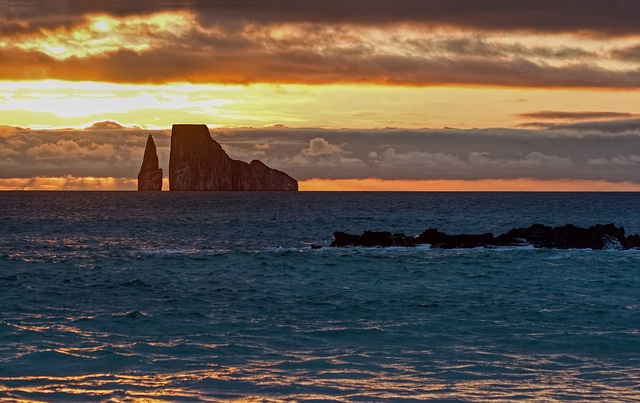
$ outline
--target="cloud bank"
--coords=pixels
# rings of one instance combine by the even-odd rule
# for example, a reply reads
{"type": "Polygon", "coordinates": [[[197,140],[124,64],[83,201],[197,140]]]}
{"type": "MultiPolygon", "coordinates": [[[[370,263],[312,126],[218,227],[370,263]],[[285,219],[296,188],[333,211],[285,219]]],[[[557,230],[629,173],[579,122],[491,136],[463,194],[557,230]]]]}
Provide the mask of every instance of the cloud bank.
{"type": "MultiPolygon", "coordinates": [[[[258,129],[212,129],[212,135],[223,147],[231,157],[243,160],[260,159],[268,165],[287,172],[299,180],[320,179],[451,180],[535,179],[540,180],[586,180],[640,183],[640,122],[636,120],[587,122],[541,130],[509,129],[484,129],[480,130],[436,129],[403,130],[397,129],[362,130],[296,129],[281,127],[258,129]]],[[[34,130],[4,126],[0,132],[0,178],[29,178],[46,176],[135,178],[141,163],[147,134],[154,135],[162,168],[168,173],[170,132],[165,130],[153,131],[121,127],[116,122],[99,122],[84,130],[34,130]]]]}
{"type": "Polygon", "coordinates": [[[151,2],[69,2],[64,6],[49,2],[11,2],[0,13],[0,79],[19,80],[52,79],[142,83],[192,82],[203,83],[295,83],[314,84],[347,83],[413,86],[454,85],[567,88],[640,88],[640,72],[637,63],[640,46],[640,5],[636,2],[617,0],[602,2],[579,0],[560,2],[545,1],[491,0],[425,1],[305,2],[284,0],[279,2],[227,1],[151,2]]]}
{"type": "Polygon", "coordinates": [[[44,0],[34,0],[27,2],[16,0],[4,1],[2,15],[6,18],[30,21],[29,25],[11,24],[3,25],[4,32],[24,32],[42,25],[72,24],[84,14],[106,13],[118,16],[128,16],[170,11],[193,11],[197,13],[202,23],[209,25],[220,24],[234,25],[239,23],[252,22],[262,24],[300,22],[327,24],[336,22],[363,25],[375,25],[397,23],[410,23],[434,26],[450,26],[489,31],[508,31],[519,30],[543,32],[582,32],[604,35],[626,35],[637,34],[639,30],[637,22],[640,18],[640,6],[636,1],[622,0],[593,1],[589,0],[539,0],[534,2],[527,0],[396,0],[392,2],[385,0],[352,1],[334,0],[312,1],[283,0],[267,2],[247,0],[176,0],[169,2],[144,1],[126,2],[85,2],[81,1],[55,2],[44,0]]]}

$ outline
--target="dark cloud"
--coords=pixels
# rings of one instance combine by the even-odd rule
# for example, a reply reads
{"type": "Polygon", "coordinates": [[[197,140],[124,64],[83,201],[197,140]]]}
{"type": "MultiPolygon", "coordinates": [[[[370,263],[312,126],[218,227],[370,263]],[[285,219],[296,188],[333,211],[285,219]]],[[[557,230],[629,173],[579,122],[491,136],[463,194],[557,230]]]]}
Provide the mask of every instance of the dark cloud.
{"type": "Polygon", "coordinates": [[[246,41],[227,52],[215,47],[206,51],[195,51],[178,45],[140,53],[129,50],[122,50],[104,55],[82,58],[72,57],[61,61],[35,51],[0,50],[0,77],[17,80],[38,79],[91,80],[95,81],[161,83],[180,81],[230,83],[299,83],[316,84],[339,83],[365,83],[413,86],[442,85],[471,85],[562,88],[605,88],[640,89],[640,69],[623,71],[608,71],[588,63],[557,66],[531,61],[516,55],[506,58],[484,58],[461,55],[407,56],[360,54],[356,52],[312,52],[293,47],[273,52],[246,41]]]}
{"type": "Polygon", "coordinates": [[[515,116],[519,118],[530,119],[553,120],[583,120],[606,119],[616,119],[629,118],[635,115],[630,113],[587,111],[582,112],[580,111],[575,112],[559,111],[535,111],[537,112],[523,113],[515,116]]]}
{"type": "Polygon", "coordinates": [[[640,133],[640,119],[622,119],[620,120],[590,121],[571,123],[558,124],[550,123],[540,123],[539,128],[552,129],[558,131],[588,133],[587,132],[616,134],[623,133],[631,133],[633,134],[640,133]]]}
{"type": "Polygon", "coordinates": [[[242,155],[245,159],[260,158],[268,164],[291,173],[299,179],[319,178],[336,179],[366,178],[399,179],[508,179],[525,178],[548,179],[581,179],[640,182],[640,132],[620,134],[606,132],[577,135],[572,130],[565,133],[554,131],[490,129],[482,130],[435,129],[413,130],[338,130],[300,129],[237,129],[211,132],[228,150],[230,155],[238,158],[242,155]],[[271,146],[267,149],[256,149],[255,144],[264,141],[271,146]]]}
{"type": "Polygon", "coordinates": [[[96,123],[86,129],[36,130],[25,128],[2,127],[0,131],[0,176],[4,178],[24,178],[45,176],[60,177],[69,175],[75,177],[109,177],[132,178],[136,176],[141,163],[148,134],[152,134],[156,140],[159,155],[168,161],[169,139],[168,132],[141,130],[137,128],[118,128],[115,122],[108,121],[96,123]]]}
{"type": "Polygon", "coordinates": [[[86,130],[113,130],[124,129],[126,128],[119,123],[114,121],[102,121],[100,122],[96,122],[94,123],[90,126],[85,129],[86,130]]]}
{"type": "Polygon", "coordinates": [[[11,10],[3,9],[2,3],[0,5],[0,32],[0,36],[8,37],[21,34],[28,34],[45,30],[52,30],[60,28],[70,28],[80,23],[85,20],[84,16],[80,14],[77,15],[66,13],[62,9],[51,13],[46,12],[46,7],[42,8],[35,8],[27,7],[24,9],[32,11],[22,16],[17,12],[11,13],[11,10]]]}
{"type": "Polygon", "coordinates": [[[495,58],[512,58],[516,56],[523,58],[566,59],[569,59],[574,61],[599,59],[603,56],[575,46],[559,46],[555,47],[549,46],[528,46],[518,43],[508,43],[492,42],[489,38],[479,34],[470,34],[463,38],[430,40],[426,41],[406,40],[402,45],[412,44],[417,51],[423,52],[428,54],[434,50],[455,54],[464,55],[468,57],[495,58]]]}
{"type": "Polygon", "coordinates": [[[352,1],[336,0],[309,1],[289,0],[267,1],[246,0],[228,1],[195,0],[153,1],[96,1],[70,0],[63,2],[43,0],[19,1],[5,0],[1,14],[10,19],[28,19],[40,16],[78,15],[103,12],[121,16],[171,10],[191,10],[198,13],[201,21],[211,24],[239,24],[248,21],[262,23],[295,22],[366,24],[375,25],[397,23],[410,23],[428,26],[452,26],[491,31],[515,30],[520,31],[587,33],[602,35],[631,35],[639,33],[640,3],[632,0],[608,0],[604,1],[582,0],[447,0],[397,0],[393,1],[383,0],[352,1]]]}
{"type": "Polygon", "coordinates": [[[611,56],[618,59],[627,61],[636,62],[640,61],[640,45],[635,45],[637,46],[632,46],[621,48],[616,49],[611,52],[611,56]]]}
{"type": "MultiPolygon", "coordinates": [[[[640,71],[635,64],[605,68],[603,63],[615,52],[633,52],[635,48],[609,50],[611,45],[580,47],[570,41],[559,44],[524,43],[479,31],[449,31],[434,36],[431,12],[408,30],[401,10],[411,7],[433,11],[436,15],[463,14],[472,10],[475,16],[495,8],[499,14],[520,11],[531,18],[531,2],[463,2],[459,4],[460,13],[453,13],[457,8],[444,2],[401,2],[388,13],[383,13],[391,3],[374,1],[367,4],[366,11],[398,23],[380,35],[379,26],[341,25],[341,18],[348,18],[350,11],[361,10],[361,3],[302,2],[286,7],[288,0],[277,2],[110,2],[68,3],[70,16],[59,15],[66,7],[42,6],[53,15],[35,12],[29,20],[29,7],[9,7],[13,14],[25,16],[24,20],[0,17],[0,22],[10,22],[0,30],[20,33],[0,47],[0,77],[7,80],[49,79],[160,83],[180,81],[228,83],[363,83],[426,86],[431,85],[474,85],[518,87],[577,88],[609,88],[636,89],[640,87],[640,71]],[[88,21],[82,22],[82,13],[98,10],[122,15],[144,13],[142,20],[121,22],[126,32],[117,45],[110,33],[96,31],[88,21]],[[281,28],[276,17],[322,15],[342,8],[349,12],[335,21],[291,20],[308,22],[281,28]],[[150,17],[149,12],[187,8],[192,7],[199,19],[186,13],[166,26],[150,17]],[[39,21],[46,15],[50,19],[43,29],[73,24],[82,34],[78,35],[69,27],[48,31],[41,30],[39,21]],[[234,15],[209,26],[203,15],[223,15],[228,12],[234,15]],[[45,46],[37,45],[53,38],[54,42],[45,46]],[[254,13],[260,21],[249,23],[254,13]],[[32,36],[24,35],[29,29],[34,32],[32,36]],[[90,37],[86,43],[76,39],[90,37]]],[[[588,14],[589,6],[602,11],[602,7],[583,5],[582,12],[588,14]]],[[[351,17],[357,22],[360,14],[351,17]]]]}

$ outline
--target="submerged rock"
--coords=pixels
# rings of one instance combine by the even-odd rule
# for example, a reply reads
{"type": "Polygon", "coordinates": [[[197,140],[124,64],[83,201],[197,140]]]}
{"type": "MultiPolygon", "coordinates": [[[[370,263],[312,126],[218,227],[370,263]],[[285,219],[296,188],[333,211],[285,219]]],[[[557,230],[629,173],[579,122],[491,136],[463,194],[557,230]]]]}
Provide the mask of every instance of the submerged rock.
{"type": "Polygon", "coordinates": [[[250,163],[231,159],[217,142],[211,138],[208,127],[204,125],[181,124],[172,126],[171,147],[169,166],[169,184],[170,190],[183,191],[298,191],[298,182],[285,173],[268,167],[260,161],[255,160],[250,163]]]}
{"type": "Polygon", "coordinates": [[[506,240],[523,238],[536,247],[566,249],[581,248],[602,249],[614,240],[619,241],[621,245],[627,242],[624,228],[619,228],[612,224],[608,224],[604,225],[600,224],[585,228],[577,227],[571,224],[553,228],[546,225],[536,224],[528,228],[513,229],[502,236],[506,240]]]}
{"type": "Polygon", "coordinates": [[[429,244],[435,247],[448,249],[455,248],[471,248],[492,246],[496,244],[496,240],[492,233],[474,234],[467,234],[451,235],[441,232],[436,229],[427,229],[416,238],[416,244],[429,244]]]}
{"type": "Polygon", "coordinates": [[[410,237],[403,234],[393,234],[390,232],[382,232],[366,231],[361,235],[355,235],[342,232],[335,232],[331,246],[334,247],[357,246],[374,247],[379,246],[383,247],[402,246],[406,247],[411,246],[415,246],[415,241],[413,237],[410,237]]]}
{"type": "Polygon", "coordinates": [[[149,134],[147,141],[142,164],[138,176],[138,191],[161,191],[162,187],[162,181],[163,175],[162,171],[159,167],[157,152],[153,137],[149,134]]]}
{"type": "Polygon", "coordinates": [[[336,247],[354,246],[377,247],[402,246],[413,246],[421,244],[428,244],[432,247],[445,249],[508,246],[518,246],[531,245],[537,248],[577,249],[623,249],[640,248],[640,235],[625,236],[625,231],[623,227],[617,227],[613,224],[599,224],[586,228],[577,227],[571,224],[558,227],[552,227],[540,224],[535,224],[527,228],[516,228],[496,237],[492,233],[450,235],[431,228],[415,237],[398,234],[393,235],[389,232],[376,232],[366,231],[361,235],[355,235],[342,232],[335,232],[331,246],[336,247]]]}

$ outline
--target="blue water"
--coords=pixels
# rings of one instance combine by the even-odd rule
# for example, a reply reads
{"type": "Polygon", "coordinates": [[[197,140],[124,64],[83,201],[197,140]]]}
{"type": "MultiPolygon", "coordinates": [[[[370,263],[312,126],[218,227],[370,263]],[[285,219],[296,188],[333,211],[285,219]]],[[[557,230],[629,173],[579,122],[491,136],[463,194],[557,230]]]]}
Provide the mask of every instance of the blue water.
{"type": "Polygon", "coordinates": [[[517,400],[634,401],[640,394],[640,250],[551,250],[522,247],[441,251],[424,248],[328,248],[334,231],[386,230],[416,234],[431,226],[448,233],[501,232],[539,222],[547,225],[613,223],[640,234],[639,193],[305,193],[0,192],[0,400],[51,401],[337,401],[510,401],[517,400]]]}

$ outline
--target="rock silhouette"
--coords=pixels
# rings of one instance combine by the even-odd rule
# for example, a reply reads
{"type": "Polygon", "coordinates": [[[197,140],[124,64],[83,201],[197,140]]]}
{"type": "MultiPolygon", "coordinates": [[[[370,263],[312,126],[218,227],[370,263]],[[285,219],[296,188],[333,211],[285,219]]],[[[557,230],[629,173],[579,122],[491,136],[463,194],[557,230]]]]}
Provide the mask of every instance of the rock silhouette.
{"type": "Polygon", "coordinates": [[[558,227],[552,227],[540,224],[535,224],[527,228],[516,228],[496,237],[492,233],[450,235],[431,228],[414,237],[401,234],[393,234],[389,232],[380,232],[366,231],[361,235],[350,234],[343,232],[335,232],[331,246],[336,247],[358,246],[371,247],[385,247],[396,246],[409,247],[428,243],[431,247],[445,249],[506,246],[522,246],[531,245],[537,248],[577,249],[625,249],[640,248],[640,235],[633,235],[625,236],[625,231],[623,227],[617,227],[613,224],[598,224],[587,228],[583,228],[570,224],[558,227]]]}
{"type": "Polygon", "coordinates": [[[217,142],[211,138],[207,125],[177,124],[172,126],[171,146],[169,166],[169,186],[171,191],[298,191],[298,182],[285,173],[268,167],[260,161],[254,160],[249,163],[231,159],[217,142]]]}
{"type": "Polygon", "coordinates": [[[153,138],[150,134],[147,140],[142,164],[138,176],[138,191],[161,191],[163,175],[162,171],[159,167],[157,152],[153,138]]]}

